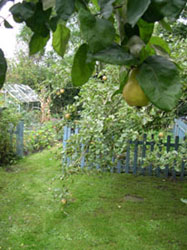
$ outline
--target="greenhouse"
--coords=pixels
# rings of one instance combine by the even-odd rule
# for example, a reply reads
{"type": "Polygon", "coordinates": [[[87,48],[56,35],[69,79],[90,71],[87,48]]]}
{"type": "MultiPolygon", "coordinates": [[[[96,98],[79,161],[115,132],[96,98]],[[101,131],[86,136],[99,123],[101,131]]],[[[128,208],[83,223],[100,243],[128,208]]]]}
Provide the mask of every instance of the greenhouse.
{"type": "Polygon", "coordinates": [[[7,106],[8,104],[12,104],[18,106],[19,109],[23,108],[24,109],[40,109],[40,101],[39,97],[36,92],[27,85],[19,84],[5,84],[1,92],[3,97],[4,105],[7,106]]]}

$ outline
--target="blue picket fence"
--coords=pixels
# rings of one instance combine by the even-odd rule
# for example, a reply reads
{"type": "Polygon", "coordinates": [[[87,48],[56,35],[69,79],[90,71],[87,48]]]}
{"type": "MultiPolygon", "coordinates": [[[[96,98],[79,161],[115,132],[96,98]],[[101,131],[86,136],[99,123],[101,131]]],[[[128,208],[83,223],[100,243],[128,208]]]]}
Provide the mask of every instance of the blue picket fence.
{"type": "Polygon", "coordinates": [[[24,153],[24,147],[23,143],[24,133],[24,121],[21,121],[17,124],[16,129],[10,128],[9,133],[10,131],[10,142],[14,151],[15,151],[15,154],[20,157],[23,157],[24,153]]]}
{"type": "MultiPolygon", "coordinates": [[[[161,177],[167,178],[167,177],[171,176],[175,179],[179,175],[181,180],[185,178],[187,174],[185,167],[185,159],[181,163],[181,168],[180,172],[176,172],[173,166],[172,171],[169,165],[165,165],[164,169],[159,168],[153,169],[151,164],[147,168],[142,167],[142,162],[140,162],[138,157],[141,156],[142,160],[149,151],[153,152],[156,144],[156,142],[153,135],[151,136],[151,140],[148,140],[146,134],[144,134],[141,140],[128,140],[127,148],[126,153],[123,158],[118,160],[116,166],[109,166],[108,168],[111,172],[124,173],[128,173],[145,175],[161,177]]],[[[170,136],[167,136],[167,140],[164,142],[161,138],[159,141],[159,146],[161,150],[164,147],[167,152],[173,149],[178,151],[180,144],[179,138],[177,135],[174,139],[170,136]]],[[[79,134],[79,128],[74,128],[70,126],[64,126],[63,143],[63,148],[65,149],[68,143],[68,139],[74,134],[79,134]]],[[[80,161],[80,168],[88,167],[86,164],[85,155],[83,154],[80,161]]],[[[73,159],[64,155],[63,158],[63,164],[69,165],[73,159]]],[[[84,152],[84,145],[80,145],[81,151],[84,152]]],[[[100,168],[99,164],[96,168],[100,168]]]]}
{"type": "Polygon", "coordinates": [[[187,125],[184,120],[180,119],[175,119],[174,127],[173,130],[174,136],[179,136],[179,138],[183,139],[187,133],[187,125]]]}

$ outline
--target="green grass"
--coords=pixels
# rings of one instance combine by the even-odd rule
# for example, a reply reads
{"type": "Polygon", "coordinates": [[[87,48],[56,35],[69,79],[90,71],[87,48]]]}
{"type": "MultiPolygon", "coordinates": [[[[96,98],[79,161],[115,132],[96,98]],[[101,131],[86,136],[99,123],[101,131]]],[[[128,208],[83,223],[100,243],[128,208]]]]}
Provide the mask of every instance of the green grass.
{"type": "Polygon", "coordinates": [[[121,174],[113,174],[105,173],[101,174],[81,173],[71,176],[64,184],[68,187],[71,192],[67,199],[67,204],[63,205],[59,196],[63,182],[59,178],[55,179],[53,177],[59,177],[61,173],[58,162],[54,159],[53,152],[45,151],[25,158],[13,167],[13,171],[6,171],[0,168],[0,249],[7,250],[33,249],[40,250],[51,250],[55,249],[74,250],[74,249],[87,250],[92,249],[103,250],[144,250],[148,249],[155,250],[183,250],[187,250],[187,205],[181,202],[179,198],[187,198],[187,182],[174,182],[151,177],[136,177],[131,175],[121,174]]]}

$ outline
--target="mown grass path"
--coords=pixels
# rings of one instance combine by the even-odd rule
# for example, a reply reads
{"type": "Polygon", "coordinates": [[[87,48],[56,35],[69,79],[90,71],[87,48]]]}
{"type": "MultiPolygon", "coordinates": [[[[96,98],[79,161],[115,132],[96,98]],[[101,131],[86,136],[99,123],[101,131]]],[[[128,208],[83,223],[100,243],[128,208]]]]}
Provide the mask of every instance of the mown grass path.
{"type": "Polygon", "coordinates": [[[81,173],[71,176],[66,182],[60,181],[61,170],[58,163],[54,158],[53,152],[48,151],[43,152],[27,157],[17,165],[13,167],[13,171],[6,171],[0,168],[0,250],[18,250],[22,249],[45,250],[80,250],[87,250],[91,249],[104,250],[144,250],[148,249],[155,250],[187,250],[187,205],[181,202],[179,198],[187,198],[187,182],[174,182],[151,177],[135,177],[130,175],[105,173],[101,174],[91,173],[81,173]],[[60,196],[62,184],[68,187],[70,192],[67,198],[67,204],[62,205],[60,196]]]}

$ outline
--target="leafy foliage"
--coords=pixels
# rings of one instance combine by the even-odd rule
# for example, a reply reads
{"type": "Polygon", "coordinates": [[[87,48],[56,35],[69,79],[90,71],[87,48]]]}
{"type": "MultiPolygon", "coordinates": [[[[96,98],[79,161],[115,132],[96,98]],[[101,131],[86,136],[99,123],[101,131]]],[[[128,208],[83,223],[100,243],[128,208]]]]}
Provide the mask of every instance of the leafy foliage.
{"type": "Polygon", "coordinates": [[[68,0],[60,1],[62,0],[57,0],[56,3],[56,10],[57,14],[62,20],[67,21],[68,19],[74,11],[75,4],[75,0],[68,0]]]}
{"type": "Polygon", "coordinates": [[[154,168],[160,168],[161,170],[165,168],[165,166],[170,166],[170,170],[174,170],[173,169],[178,172],[182,171],[181,170],[181,167],[182,161],[186,163],[186,142],[184,141],[182,141],[180,146],[178,150],[174,150],[174,149],[167,152],[166,147],[164,150],[164,147],[160,147],[161,142],[158,142],[154,147],[154,151],[147,151],[146,157],[142,158],[143,157],[139,157],[139,159],[142,163],[143,167],[151,166],[150,165],[150,163],[153,167],[154,168]]]}
{"type": "Polygon", "coordinates": [[[70,37],[70,31],[65,25],[59,24],[58,25],[54,33],[53,34],[53,42],[52,42],[54,50],[58,53],[57,54],[63,57],[66,50],[66,48],[68,41],[70,37]]]}
{"type": "Polygon", "coordinates": [[[55,123],[51,122],[44,123],[46,124],[41,125],[39,129],[38,128],[30,130],[25,130],[26,132],[24,138],[24,153],[27,154],[36,152],[42,150],[46,148],[49,148],[57,142],[57,137],[55,127],[55,123]]]}
{"type": "Polygon", "coordinates": [[[46,99],[50,97],[51,101],[50,105],[51,113],[55,115],[57,114],[62,115],[63,110],[65,106],[74,102],[74,98],[73,97],[77,95],[79,91],[79,88],[73,86],[71,80],[71,75],[70,77],[71,70],[72,58],[65,57],[65,62],[55,56],[54,52],[51,52],[40,58],[36,56],[28,58],[23,51],[15,59],[9,62],[9,70],[7,76],[7,81],[10,83],[24,84],[28,85],[38,93],[41,97],[46,99]],[[42,63],[38,64],[39,59],[42,63]],[[63,93],[59,92],[62,90],[64,91],[63,93]]]}
{"type": "Polygon", "coordinates": [[[175,64],[167,60],[163,57],[159,56],[151,56],[153,57],[148,57],[145,61],[141,66],[137,78],[139,81],[140,85],[150,100],[158,107],[167,111],[172,110],[176,105],[176,103],[179,98],[181,94],[181,87],[178,83],[178,77],[177,68],[175,64]]]}
{"type": "Polygon", "coordinates": [[[133,27],[145,12],[150,4],[151,1],[150,0],[146,0],[140,1],[136,0],[134,1],[128,1],[127,10],[127,19],[128,23],[130,23],[133,27]]]}
{"type": "Polygon", "coordinates": [[[94,54],[92,57],[96,60],[107,63],[121,65],[125,65],[130,66],[136,63],[137,61],[135,57],[134,59],[134,56],[127,52],[126,52],[124,48],[116,44],[112,44],[111,46],[94,54]]]}
{"type": "Polygon", "coordinates": [[[5,80],[5,77],[7,69],[7,65],[6,60],[5,60],[3,51],[0,49],[0,88],[2,87],[5,80]]]}
{"type": "MultiPolygon", "coordinates": [[[[128,68],[133,66],[140,69],[151,62],[148,58],[154,55],[158,55],[163,57],[162,61],[166,61],[164,72],[164,82],[160,77],[157,79],[159,84],[150,83],[153,91],[158,94],[163,92],[168,94],[171,98],[163,99],[164,94],[156,98],[151,95],[149,97],[152,103],[161,109],[166,110],[171,110],[174,106],[179,98],[180,84],[175,83],[175,89],[177,89],[177,95],[172,91],[170,85],[168,85],[170,72],[171,63],[169,57],[166,53],[162,53],[162,50],[169,52],[168,48],[162,40],[157,38],[151,38],[155,21],[161,21],[167,25],[164,18],[177,19],[185,6],[186,0],[175,0],[171,1],[163,0],[159,1],[155,0],[132,1],[110,0],[88,1],[63,0],[65,1],[58,0],[45,5],[40,0],[36,1],[25,1],[15,4],[10,10],[16,22],[24,22],[34,33],[30,42],[30,54],[32,55],[44,48],[52,30],[53,33],[53,46],[55,51],[63,57],[70,37],[70,32],[67,23],[74,14],[78,19],[83,43],[79,47],[78,51],[75,55],[74,62],[72,69],[72,77],[73,83],[77,86],[85,84],[91,76],[93,71],[94,65],[96,60],[111,64],[124,65],[128,68]],[[133,44],[130,42],[134,36],[139,37],[133,44]],[[83,55],[82,60],[79,58],[83,55]]],[[[143,90],[148,94],[147,84],[144,84],[143,90]]],[[[141,70],[143,75],[146,79],[146,71],[141,70]]],[[[177,76],[177,70],[175,70],[175,80],[177,76]]],[[[1,82],[4,83],[4,76],[1,82]]],[[[3,64],[5,68],[5,62],[3,64]]]]}
{"type": "Polygon", "coordinates": [[[126,152],[127,142],[130,138],[134,140],[145,132],[150,134],[155,132],[161,130],[167,130],[173,119],[173,115],[164,113],[153,107],[151,105],[146,108],[140,109],[136,109],[129,107],[119,95],[113,96],[113,92],[117,89],[117,83],[115,84],[116,77],[119,68],[113,68],[110,66],[105,69],[105,73],[108,78],[103,82],[97,79],[90,79],[89,82],[82,87],[76,102],[73,106],[72,110],[75,110],[75,107],[82,107],[80,114],[81,119],[77,122],[76,126],[80,127],[79,134],[72,135],[68,141],[67,146],[64,150],[65,154],[73,159],[72,166],[76,167],[80,162],[81,158],[84,154],[87,166],[93,166],[97,167],[98,163],[103,168],[107,168],[108,165],[112,166],[126,152]],[[84,144],[84,150],[80,149],[80,144],[84,144]]]}
{"type": "Polygon", "coordinates": [[[6,109],[0,108],[0,166],[9,164],[13,163],[16,158],[15,151],[15,141],[12,139],[11,141],[10,137],[11,131],[14,132],[15,130],[15,128],[20,118],[20,115],[17,114],[14,109],[10,108],[4,108],[6,109]]]}
{"type": "Polygon", "coordinates": [[[29,46],[30,51],[29,54],[32,55],[38,52],[46,45],[48,40],[49,40],[50,37],[49,36],[45,37],[42,37],[42,36],[35,33],[32,37],[30,41],[29,46]]]}
{"type": "Polygon", "coordinates": [[[149,22],[153,22],[161,20],[165,17],[171,18],[175,18],[179,17],[180,14],[182,9],[185,7],[186,3],[186,1],[184,0],[175,0],[171,1],[163,0],[160,1],[156,0],[152,0],[147,10],[144,14],[143,18],[147,21],[149,22]]]}
{"type": "Polygon", "coordinates": [[[92,62],[88,63],[86,62],[87,58],[88,48],[87,44],[84,44],[80,46],[74,58],[74,60],[72,68],[72,82],[73,82],[75,86],[80,86],[89,79],[89,78],[92,74],[93,73],[95,64],[92,62]]]}
{"type": "Polygon", "coordinates": [[[158,25],[156,25],[154,33],[155,35],[160,37],[166,41],[169,47],[172,51],[171,55],[173,59],[177,64],[180,69],[179,71],[181,83],[182,83],[182,87],[183,93],[175,110],[176,115],[179,116],[183,116],[187,115],[186,111],[187,109],[187,101],[186,96],[187,86],[186,81],[187,83],[187,69],[186,64],[187,58],[186,54],[187,46],[187,36],[186,38],[187,31],[187,27],[184,23],[180,22],[173,23],[170,27],[171,30],[165,30],[162,26],[158,25]]]}
{"type": "Polygon", "coordinates": [[[81,9],[79,13],[80,27],[80,29],[82,33],[84,38],[87,42],[89,46],[90,51],[93,53],[97,52],[111,45],[114,40],[115,36],[115,30],[112,23],[108,20],[98,18],[93,15],[88,11],[83,9],[81,9]]]}

